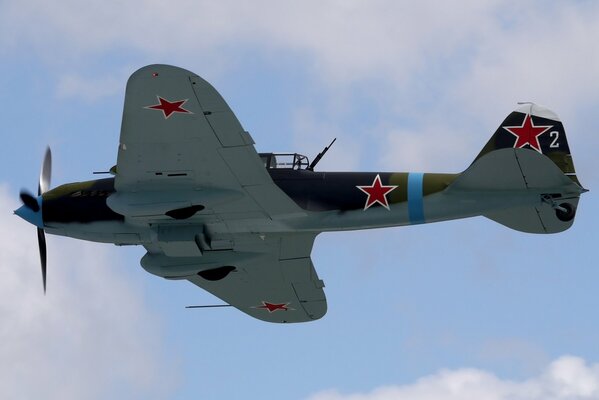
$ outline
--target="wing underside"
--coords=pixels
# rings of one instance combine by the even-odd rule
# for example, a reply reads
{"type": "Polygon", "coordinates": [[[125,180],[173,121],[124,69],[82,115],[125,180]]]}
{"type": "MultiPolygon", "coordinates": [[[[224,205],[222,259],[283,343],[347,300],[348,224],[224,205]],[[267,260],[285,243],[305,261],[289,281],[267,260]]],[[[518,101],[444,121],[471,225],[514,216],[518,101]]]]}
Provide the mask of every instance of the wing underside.
{"type": "Polygon", "coordinates": [[[142,260],[142,265],[148,272],[170,279],[186,279],[249,315],[268,322],[303,322],[321,318],[326,312],[327,307],[325,295],[323,290],[324,284],[319,278],[311,261],[310,254],[314,238],[313,234],[271,234],[267,235],[235,235],[231,240],[233,249],[204,251],[202,257],[170,257],[157,250],[159,246],[146,246],[149,251],[142,260]]]}
{"type": "Polygon", "coordinates": [[[315,235],[295,233],[285,221],[306,214],[272,180],[254,147],[252,138],[243,128],[220,94],[206,81],[187,70],[165,65],[151,65],[134,72],[127,84],[115,180],[116,192],[106,200],[110,208],[125,217],[126,222],[147,227],[150,233],[144,244],[148,251],[142,260],[142,266],[151,273],[170,279],[186,279],[253,317],[272,322],[298,322],[319,319],[327,310],[322,281],[318,277],[309,256],[315,235]]]}
{"type": "Polygon", "coordinates": [[[296,259],[281,260],[269,254],[237,263],[232,271],[225,277],[219,280],[205,279],[210,275],[205,273],[188,278],[189,281],[204,289],[247,314],[258,319],[270,322],[303,322],[321,318],[326,312],[326,301],[323,290],[324,284],[318,277],[309,257],[296,259]]]}

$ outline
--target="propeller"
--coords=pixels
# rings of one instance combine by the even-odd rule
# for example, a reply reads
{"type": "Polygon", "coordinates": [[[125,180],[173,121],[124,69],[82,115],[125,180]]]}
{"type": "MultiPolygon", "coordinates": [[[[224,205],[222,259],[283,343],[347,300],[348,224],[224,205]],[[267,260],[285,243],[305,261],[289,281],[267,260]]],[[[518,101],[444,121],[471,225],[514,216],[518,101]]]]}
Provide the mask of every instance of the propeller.
{"type": "Polygon", "coordinates": [[[30,209],[34,212],[38,212],[40,209],[40,207],[35,197],[30,193],[28,191],[22,190],[20,193],[20,198],[24,205],[30,209]]]}
{"type": "Polygon", "coordinates": [[[51,180],[51,149],[47,147],[44,157],[40,174],[38,189],[38,194],[37,198],[27,190],[21,190],[20,194],[20,198],[23,203],[23,207],[16,211],[18,215],[37,226],[37,233],[44,293],[46,293],[46,276],[47,254],[45,234],[43,229],[42,208],[42,201],[41,196],[49,189],[51,180]],[[28,210],[23,210],[24,207],[28,210]]]}

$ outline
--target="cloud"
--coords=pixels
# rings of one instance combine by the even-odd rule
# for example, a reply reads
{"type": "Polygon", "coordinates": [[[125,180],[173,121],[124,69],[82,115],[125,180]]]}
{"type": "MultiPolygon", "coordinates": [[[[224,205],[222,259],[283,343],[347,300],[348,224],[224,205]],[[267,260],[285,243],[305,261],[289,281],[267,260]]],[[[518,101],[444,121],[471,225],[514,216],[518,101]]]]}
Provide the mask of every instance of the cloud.
{"type": "Polygon", "coordinates": [[[428,1],[407,3],[383,0],[369,2],[347,1],[285,3],[260,0],[249,3],[229,1],[215,3],[181,0],[176,6],[157,0],[124,2],[93,0],[82,4],[74,0],[66,0],[54,5],[40,0],[3,2],[0,6],[0,49],[13,49],[26,45],[39,53],[51,56],[51,63],[88,63],[87,54],[94,58],[106,57],[106,52],[122,50],[153,57],[165,57],[190,60],[206,68],[245,46],[263,53],[300,55],[306,65],[325,83],[348,85],[382,80],[403,107],[419,107],[424,99],[456,101],[456,95],[482,111],[481,95],[489,101],[513,102],[513,92],[544,97],[569,104],[581,92],[595,99],[599,55],[592,51],[599,29],[595,23],[599,8],[594,2],[545,4],[541,2],[464,1],[457,7],[451,3],[428,1]]]}
{"type": "MultiPolygon", "coordinates": [[[[382,148],[383,168],[392,166],[397,158],[418,159],[418,169],[433,170],[451,153],[456,154],[463,168],[517,101],[534,101],[554,108],[567,120],[579,119],[591,109],[580,105],[599,102],[599,53],[595,51],[598,28],[599,6],[593,2],[557,3],[506,1],[463,1],[458,8],[451,2],[425,1],[408,3],[382,0],[368,2],[346,1],[285,3],[262,0],[251,2],[222,1],[217,3],[182,0],[176,6],[159,0],[118,2],[94,0],[85,3],[69,0],[55,3],[33,0],[28,2],[4,1],[0,6],[0,52],[26,48],[44,56],[51,65],[86,66],[117,54],[126,63],[131,63],[130,53],[137,59],[163,59],[191,67],[201,73],[225,74],[233,65],[242,66],[249,53],[253,57],[268,56],[273,63],[290,56],[327,94],[321,99],[306,99],[303,109],[306,114],[322,115],[321,109],[335,109],[335,103],[371,102],[381,115],[380,133],[370,138],[382,148]],[[413,140],[422,140],[423,145],[414,145],[413,140]]],[[[57,88],[59,97],[82,96],[91,101],[122,89],[126,79],[115,81],[107,71],[99,78],[89,79],[89,75],[63,75],[57,88]]],[[[356,113],[355,107],[320,118],[315,124],[336,127],[356,113]]],[[[345,136],[366,136],[361,127],[341,130],[345,136]]],[[[590,128],[580,132],[595,141],[590,128]]]]}
{"type": "Polygon", "coordinates": [[[477,41],[477,55],[469,65],[469,73],[455,82],[454,96],[474,111],[488,115],[497,105],[518,101],[532,101],[549,105],[563,113],[570,113],[579,108],[581,103],[598,100],[599,78],[599,54],[593,50],[596,46],[592,41],[599,33],[599,28],[595,22],[599,13],[599,8],[595,2],[575,4],[565,3],[541,9],[528,2],[529,7],[518,6],[517,11],[509,16],[509,23],[496,24],[503,19],[496,19],[490,34],[477,41]]]}
{"type": "Polygon", "coordinates": [[[324,3],[315,0],[292,4],[260,0],[251,3],[230,1],[216,3],[185,0],[178,2],[176,7],[158,0],[121,2],[93,0],[82,4],[73,0],[67,0],[55,5],[39,0],[34,0],[25,4],[9,1],[2,4],[2,44],[9,48],[28,41],[40,51],[52,44],[52,52],[94,53],[112,48],[135,49],[154,55],[191,54],[202,58],[201,51],[238,43],[309,53],[315,57],[314,67],[328,72],[327,76],[332,79],[353,79],[357,76],[371,75],[373,71],[400,71],[399,75],[424,68],[424,56],[438,53],[442,56],[463,45],[472,31],[483,27],[487,17],[495,11],[496,5],[491,1],[482,5],[475,1],[464,2],[459,9],[451,5],[432,1],[425,1],[408,5],[391,1],[374,1],[367,4],[357,1],[336,1],[324,3]],[[441,50],[437,46],[440,40],[444,46],[441,50]]]}
{"type": "Polygon", "coordinates": [[[2,229],[0,233],[0,322],[0,398],[20,399],[43,398],[50,399],[161,398],[174,387],[173,363],[166,354],[160,333],[160,322],[144,303],[141,288],[129,280],[118,258],[105,246],[48,236],[48,294],[43,296],[35,228],[10,213],[18,206],[13,199],[15,195],[4,186],[0,186],[0,225],[2,229]]]}
{"type": "Polygon", "coordinates": [[[324,391],[311,396],[308,400],[453,400],[572,400],[595,399],[599,398],[599,364],[588,365],[583,359],[571,356],[563,356],[549,364],[540,375],[523,381],[513,381],[499,378],[488,372],[476,369],[443,370],[436,374],[424,377],[411,384],[379,387],[367,393],[343,394],[335,390],[324,391]]]}

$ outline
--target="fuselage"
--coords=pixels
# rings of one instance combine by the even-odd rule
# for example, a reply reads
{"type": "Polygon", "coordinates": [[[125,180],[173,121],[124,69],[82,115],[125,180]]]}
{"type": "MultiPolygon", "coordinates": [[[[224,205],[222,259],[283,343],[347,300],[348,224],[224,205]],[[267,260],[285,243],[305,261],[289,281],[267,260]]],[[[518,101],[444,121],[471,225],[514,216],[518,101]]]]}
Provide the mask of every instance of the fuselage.
{"type": "MultiPolygon", "coordinates": [[[[548,188],[517,190],[495,190],[493,178],[479,188],[462,190],[447,190],[460,174],[435,173],[381,172],[316,172],[303,168],[267,168],[274,183],[297,204],[299,212],[279,218],[271,218],[265,213],[235,213],[235,199],[243,197],[214,188],[199,188],[179,192],[178,198],[209,198],[205,204],[194,204],[175,216],[161,208],[161,193],[168,193],[170,199],[175,193],[171,191],[134,194],[136,215],[127,217],[116,211],[110,196],[122,196],[115,188],[114,177],[62,185],[46,192],[39,199],[42,211],[42,220],[29,220],[48,233],[99,242],[113,243],[121,245],[153,243],[159,229],[168,229],[187,235],[191,232],[201,232],[216,226],[211,236],[226,239],[227,235],[249,233],[258,235],[273,232],[307,232],[317,234],[321,232],[377,228],[427,223],[483,215],[515,207],[540,205],[548,188]]],[[[22,207],[17,213],[27,219],[26,209],[22,207]]]]}
{"type": "MultiPolygon", "coordinates": [[[[484,207],[476,207],[476,200],[444,194],[445,190],[458,175],[438,173],[317,172],[306,170],[277,169],[268,171],[276,185],[299,206],[304,213],[276,221],[269,220],[260,223],[261,232],[275,231],[279,232],[292,231],[319,232],[375,228],[425,223],[479,215],[486,209],[506,204],[509,199],[500,196],[496,202],[484,201],[484,207]]],[[[114,178],[102,179],[61,185],[45,193],[42,197],[42,213],[44,229],[49,233],[93,241],[121,244],[143,244],[151,241],[156,224],[166,225],[170,223],[185,226],[199,226],[223,219],[208,209],[198,212],[183,221],[173,219],[164,215],[157,216],[148,224],[147,220],[127,218],[111,209],[107,201],[115,193],[114,178]]],[[[254,232],[258,217],[242,219],[234,224],[228,224],[229,228],[237,233],[254,232]]]]}

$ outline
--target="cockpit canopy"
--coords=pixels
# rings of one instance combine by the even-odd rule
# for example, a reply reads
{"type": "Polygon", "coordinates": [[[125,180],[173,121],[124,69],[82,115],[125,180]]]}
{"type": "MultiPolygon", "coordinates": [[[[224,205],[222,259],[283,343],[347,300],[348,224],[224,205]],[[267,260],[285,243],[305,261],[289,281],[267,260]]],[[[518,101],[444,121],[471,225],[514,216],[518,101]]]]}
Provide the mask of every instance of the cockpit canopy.
{"type": "Polygon", "coordinates": [[[306,156],[296,153],[258,153],[266,169],[289,169],[296,170],[307,169],[310,164],[309,160],[306,156]]]}

